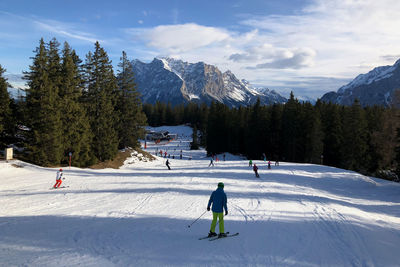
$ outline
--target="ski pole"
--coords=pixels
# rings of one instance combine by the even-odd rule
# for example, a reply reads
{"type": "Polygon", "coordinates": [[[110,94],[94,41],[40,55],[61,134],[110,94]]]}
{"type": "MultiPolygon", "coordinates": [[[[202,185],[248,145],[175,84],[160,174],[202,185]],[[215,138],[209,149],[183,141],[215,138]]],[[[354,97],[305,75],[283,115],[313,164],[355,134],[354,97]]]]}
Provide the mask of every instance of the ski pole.
{"type": "Polygon", "coordinates": [[[188,224],[189,229],[191,225],[192,225],[202,217],[207,211],[207,210],[202,214],[194,221],[189,225],[188,224]]]}

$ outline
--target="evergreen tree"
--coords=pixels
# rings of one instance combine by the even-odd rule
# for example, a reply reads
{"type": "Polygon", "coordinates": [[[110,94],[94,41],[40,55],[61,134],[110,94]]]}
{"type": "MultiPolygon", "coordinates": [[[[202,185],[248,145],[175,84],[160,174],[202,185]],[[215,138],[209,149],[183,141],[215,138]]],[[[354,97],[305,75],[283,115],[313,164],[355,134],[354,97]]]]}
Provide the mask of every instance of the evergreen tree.
{"type": "Polygon", "coordinates": [[[358,100],[356,100],[351,107],[346,108],[343,119],[343,144],[342,148],[343,154],[343,163],[345,168],[350,169],[357,171],[366,171],[368,167],[367,164],[369,162],[367,152],[368,148],[367,141],[367,124],[364,111],[361,106],[358,100]]]}
{"type": "Polygon", "coordinates": [[[218,151],[218,136],[220,136],[219,129],[219,123],[217,115],[217,103],[213,102],[212,102],[210,106],[208,120],[206,141],[207,153],[210,154],[217,153],[218,151]]]}
{"type": "Polygon", "coordinates": [[[81,101],[82,99],[83,83],[80,71],[80,65],[81,61],[77,56],[74,50],[72,50],[66,41],[62,52],[61,79],[61,84],[59,93],[61,101],[60,110],[61,110],[62,132],[62,138],[64,161],[66,164],[68,154],[72,152],[72,165],[79,166],[88,166],[94,162],[93,156],[90,152],[91,136],[89,121],[84,107],[81,101]]]}
{"type": "Polygon", "coordinates": [[[191,146],[191,150],[197,150],[199,149],[198,140],[197,126],[195,124],[193,127],[192,139],[191,146]]]}
{"type": "Polygon", "coordinates": [[[58,83],[58,79],[57,70],[60,63],[55,55],[58,51],[55,43],[50,43],[50,52],[46,47],[42,38],[39,45],[36,49],[36,54],[33,58],[33,62],[29,72],[25,72],[25,78],[29,87],[26,91],[28,125],[31,130],[28,134],[27,139],[28,143],[29,158],[37,164],[46,166],[59,164],[62,157],[61,132],[61,125],[59,108],[58,83]]]}
{"type": "Polygon", "coordinates": [[[300,105],[297,99],[294,98],[293,92],[291,92],[290,97],[288,101],[285,105],[283,110],[282,119],[282,137],[281,142],[282,145],[283,159],[289,161],[303,161],[299,156],[298,149],[300,140],[299,135],[300,137],[300,116],[299,118],[300,105]]]}
{"type": "Polygon", "coordinates": [[[275,161],[280,159],[281,152],[280,150],[282,126],[282,115],[283,105],[279,104],[274,104],[271,108],[270,129],[270,133],[269,135],[270,139],[270,143],[269,141],[270,147],[271,155],[275,161]]]}
{"type": "Polygon", "coordinates": [[[103,161],[113,159],[118,150],[118,145],[119,141],[117,132],[115,128],[118,123],[118,117],[115,111],[117,83],[113,71],[112,66],[107,54],[97,41],[96,41],[94,54],[89,53],[86,58],[86,72],[85,76],[87,83],[87,92],[85,96],[85,100],[87,107],[87,113],[89,117],[91,129],[93,136],[93,140],[91,149],[98,160],[103,161]]]}
{"type": "Polygon", "coordinates": [[[260,159],[265,151],[266,147],[266,140],[265,135],[267,131],[266,126],[267,128],[267,124],[266,113],[263,111],[259,98],[256,103],[251,108],[247,129],[246,137],[247,149],[246,153],[249,158],[256,159],[260,159]]]}
{"type": "Polygon", "coordinates": [[[11,119],[10,98],[9,94],[7,90],[8,85],[7,80],[3,75],[5,71],[5,68],[4,70],[0,64],[0,149],[1,149],[5,148],[6,144],[6,140],[7,130],[10,126],[9,124],[11,119]]]}
{"type": "Polygon", "coordinates": [[[389,169],[393,164],[394,153],[393,146],[396,142],[395,137],[396,125],[395,120],[393,125],[387,125],[392,123],[390,117],[391,109],[378,106],[374,106],[372,107],[367,107],[363,110],[365,110],[367,126],[367,140],[368,148],[367,153],[369,157],[369,161],[367,165],[369,173],[373,173],[384,166],[389,169]],[[387,162],[390,157],[392,162],[387,162]],[[393,145],[389,148],[390,144],[393,145]]]}
{"type": "Polygon", "coordinates": [[[143,127],[146,123],[146,118],[143,112],[141,103],[134,79],[134,75],[132,66],[129,61],[125,52],[122,52],[121,62],[119,64],[119,73],[117,77],[119,93],[118,98],[118,103],[117,107],[119,111],[120,115],[119,128],[118,126],[120,144],[118,145],[122,148],[130,146],[130,147],[134,147],[138,146],[138,139],[144,136],[144,129],[143,127]]]}
{"type": "Polygon", "coordinates": [[[339,167],[341,162],[342,162],[341,149],[343,141],[342,123],[340,113],[339,106],[330,103],[324,105],[321,112],[322,122],[322,128],[324,133],[323,142],[323,164],[331,166],[335,166],[339,167]]]}
{"type": "Polygon", "coordinates": [[[397,130],[397,147],[395,147],[395,164],[396,172],[398,179],[399,182],[400,180],[400,126],[397,130]]]}
{"type": "Polygon", "coordinates": [[[317,108],[315,108],[309,103],[304,103],[302,109],[303,109],[302,116],[302,125],[301,129],[302,133],[302,139],[301,143],[302,147],[302,150],[304,154],[303,159],[305,162],[316,163],[321,163],[321,156],[323,152],[323,145],[322,138],[323,140],[323,135],[321,127],[321,123],[320,114],[317,108]]]}

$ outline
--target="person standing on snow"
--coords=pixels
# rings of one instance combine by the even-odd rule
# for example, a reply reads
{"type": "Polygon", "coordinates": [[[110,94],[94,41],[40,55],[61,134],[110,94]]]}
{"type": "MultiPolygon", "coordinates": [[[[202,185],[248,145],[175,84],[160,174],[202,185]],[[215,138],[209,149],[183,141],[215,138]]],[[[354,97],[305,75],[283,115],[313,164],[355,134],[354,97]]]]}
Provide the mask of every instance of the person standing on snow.
{"type": "Polygon", "coordinates": [[[56,182],[54,186],[52,187],[55,188],[59,188],[62,183],[62,179],[65,179],[61,177],[64,175],[63,174],[62,170],[63,171],[61,168],[57,171],[56,178],[56,182]]]}
{"type": "Polygon", "coordinates": [[[249,167],[252,167],[252,160],[250,158],[249,163],[249,167]]]}
{"type": "Polygon", "coordinates": [[[255,175],[258,179],[259,177],[258,170],[258,166],[257,168],[256,164],[254,164],[253,169],[254,173],[255,171],[255,175]]]}
{"type": "Polygon", "coordinates": [[[209,166],[208,167],[212,166],[210,165],[214,166],[213,159],[213,157],[211,157],[209,166]]]}
{"type": "Polygon", "coordinates": [[[168,170],[172,170],[171,169],[169,165],[170,164],[168,159],[167,158],[166,165],[168,168],[168,170]]]}
{"type": "Polygon", "coordinates": [[[224,217],[223,211],[225,210],[225,215],[228,215],[227,201],[227,197],[224,191],[224,185],[221,181],[218,185],[218,186],[217,190],[213,191],[211,195],[207,206],[207,210],[210,211],[210,207],[212,203],[212,206],[213,218],[208,236],[211,237],[216,236],[215,230],[217,222],[217,218],[219,221],[219,233],[218,237],[226,237],[226,235],[224,231],[224,221],[223,217],[224,217]]]}
{"type": "Polygon", "coordinates": [[[268,161],[268,169],[271,169],[271,161],[268,161]]]}

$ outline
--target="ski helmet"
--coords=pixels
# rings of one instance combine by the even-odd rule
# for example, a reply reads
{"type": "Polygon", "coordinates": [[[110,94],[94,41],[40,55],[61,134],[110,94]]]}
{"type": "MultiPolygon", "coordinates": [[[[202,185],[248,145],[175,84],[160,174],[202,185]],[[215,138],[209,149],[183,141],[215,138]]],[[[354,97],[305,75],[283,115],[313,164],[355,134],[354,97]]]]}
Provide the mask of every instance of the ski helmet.
{"type": "Polygon", "coordinates": [[[218,187],[224,188],[224,183],[220,182],[218,183],[218,187]]]}
{"type": "Polygon", "coordinates": [[[58,170],[62,172],[63,171],[61,167],[60,169],[58,170]]]}

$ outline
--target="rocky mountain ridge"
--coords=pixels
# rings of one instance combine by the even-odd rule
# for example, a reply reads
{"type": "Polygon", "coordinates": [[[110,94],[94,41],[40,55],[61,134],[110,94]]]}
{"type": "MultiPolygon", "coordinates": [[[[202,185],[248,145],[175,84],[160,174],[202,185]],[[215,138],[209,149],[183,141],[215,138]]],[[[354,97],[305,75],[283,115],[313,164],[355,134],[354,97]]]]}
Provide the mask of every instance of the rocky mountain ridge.
{"type": "Polygon", "coordinates": [[[138,91],[141,93],[143,102],[153,104],[158,101],[175,105],[188,102],[205,103],[209,104],[213,101],[217,101],[232,107],[237,107],[243,105],[250,105],[255,103],[259,98],[262,104],[284,103],[288,100],[275,91],[267,89],[260,91],[253,87],[246,80],[240,80],[230,71],[222,72],[215,66],[207,64],[203,62],[194,63],[190,63],[170,58],[155,58],[151,63],[144,63],[139,60],[133,60],[132,65],[135,75],[135,80],[138,86],[138,91]]]}
{"type": "Polygon", "coordinates": [[[400,89],[400,59],[395,62],[395,65],[383,66],[377,67],[365,74],[358,75],[354,80],[338,89],[338,91],[326,93],[321,99],[321,101],[344,105],[351,105],[357,98],[363,106],[381,105],[386,106],[391,106],[395,91],[400,89]]]}

